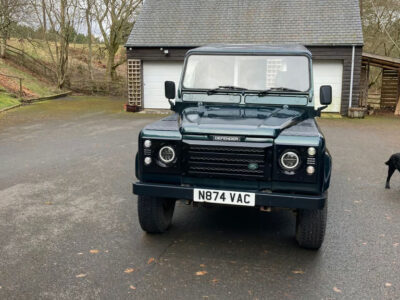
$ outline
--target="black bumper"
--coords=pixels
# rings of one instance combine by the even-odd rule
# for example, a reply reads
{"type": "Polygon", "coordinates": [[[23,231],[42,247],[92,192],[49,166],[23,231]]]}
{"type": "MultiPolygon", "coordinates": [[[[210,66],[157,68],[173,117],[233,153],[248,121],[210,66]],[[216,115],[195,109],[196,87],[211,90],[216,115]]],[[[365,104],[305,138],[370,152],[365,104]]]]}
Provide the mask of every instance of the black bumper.
{"type": "MultiPolygon", "coordinates": [[[[266,193],[255,191],[245,191],[241,190],[241,192],[253,192],[256,194],[255,199],[255,206],[290,208],[305,209],[320,209],[324,207],[327,198],[327,194],[317,195],[286,194],[282,193],[266,193]]],[[[194,188],[192,187],[164,184],[147,183],[138,182],[133,184],[133,193],[137,195],[158,197],[180,199],[189,200],[193,200],[193,192],[194,188]]],[[[219,189],[211,188],[215,191],[219,189]]]]}

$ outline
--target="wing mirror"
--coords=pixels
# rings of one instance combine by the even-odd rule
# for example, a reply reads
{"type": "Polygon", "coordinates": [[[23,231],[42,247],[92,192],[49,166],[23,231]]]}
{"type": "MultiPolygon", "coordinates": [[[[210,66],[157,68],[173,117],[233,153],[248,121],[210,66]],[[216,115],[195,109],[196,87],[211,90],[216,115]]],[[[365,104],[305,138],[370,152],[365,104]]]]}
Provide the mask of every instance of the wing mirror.
{"type": "Polygon", "coordinates": [[[328,85],[325,85],[320,87],[320,103],[323,105],[330,105],[332,102],[332,87],[328,85]]]}
{"type": "Polygon", "coordinates": [[[172,81],[165,81],[165,96],[169,101],[175,99],[176,95],[176,90],[175,83],[172,81]]]}

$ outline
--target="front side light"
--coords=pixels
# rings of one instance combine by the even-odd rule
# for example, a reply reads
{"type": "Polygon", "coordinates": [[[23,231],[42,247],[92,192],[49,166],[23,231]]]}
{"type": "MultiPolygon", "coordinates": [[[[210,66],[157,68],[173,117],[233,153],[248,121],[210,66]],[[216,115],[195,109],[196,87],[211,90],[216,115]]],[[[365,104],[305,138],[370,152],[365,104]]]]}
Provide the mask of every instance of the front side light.
{"type": "Polygon", "coordinates": [[[163,162],[164,164],[168,164],[174,161],[176,154],[175,155],[175,150],[170,146],[163,146],[159,151],[159,157],[162,163],[163,162]]]}
{"type": "Polygon", "coordinates": [[[307,174],[310,175],[311,175],[315,173],[315,168],[312,166],[308,166],[306,169],[307,174]]]}
{"type": "Polygon", "coordinates": [[[146,148],[150,148],[152,144],[151,141],[152,140],[145,140],[144,143],[144,147],[146,148]]]}
{"type": "Polygon", "coordinates": [[[298,167],[300,163],[300,159],[298,155],[298,154],[293,151],[288,151],[284,153],[283,153],[280,158],[280,163],[281,167],[285,169],[285,170],[292,171],[298,168],[298,167]]]}
{"type": "Polygon", "coordinates": [[[309,147],[307,151],[308,155],[311,156],[315,156],[316,154],[316,149],[313,147],[309,147]]]}
{"type": "Polygon", "coordinates": [[[150,165],[152,161],[151,157],[145,157],[144,161],[145,165],[150,165]]]}

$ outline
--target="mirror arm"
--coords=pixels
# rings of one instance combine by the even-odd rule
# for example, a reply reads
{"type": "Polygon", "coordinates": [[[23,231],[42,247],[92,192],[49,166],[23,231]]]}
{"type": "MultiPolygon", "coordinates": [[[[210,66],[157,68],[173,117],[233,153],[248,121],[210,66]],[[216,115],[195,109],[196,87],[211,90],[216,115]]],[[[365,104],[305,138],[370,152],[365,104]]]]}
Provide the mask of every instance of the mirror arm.
{"type": "Polygon", "coordinates": [[[321,115],[322,110],[326,109],[328,106],[329,105],[326,105],[322,106],[317,109],[317,114],[316,114],[319,118],[321,115]]]}
{"type": "Polygon", "coordinates": [[[174,110],[175,104],[174,100],[173,102],[172,99],[168,99],[169,105],[170,103],[171,110],[174,110]]]}

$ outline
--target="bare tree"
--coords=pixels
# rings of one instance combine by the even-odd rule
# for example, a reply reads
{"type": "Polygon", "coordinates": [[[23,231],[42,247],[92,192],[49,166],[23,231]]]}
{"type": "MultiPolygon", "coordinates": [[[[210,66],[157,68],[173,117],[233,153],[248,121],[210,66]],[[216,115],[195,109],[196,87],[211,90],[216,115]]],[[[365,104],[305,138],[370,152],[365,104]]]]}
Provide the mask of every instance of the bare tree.
{"type": "MultiPolygon", "coordinates": [[[[396,0],[360,0],[360,5],[365,45],[364,46],[364,51],[377,54],[388,56],[400,57],[400,1],[396,0]]],[[[369,88],[373,87],[380,90],[382,75],[382,69],[375,68],[371,68],[371,73],[369,83],[369,88]]]]}
{"type": "Polygon", "coordinates": [[[92,14],[93,0],[86,0],[85,18],[86,22],[87,29],[88,45],[88,68],[90,79],[93,80],[92,61],[93,54],[92,45],[92,14]]]}
{"type": "Polygon", "coordinates": [[[94,81],[93,80],[93,69],[92,65],[93,55],[93,35],[92,31],[93,15],[93,6],[94,0],[80,0],[80,8],[83,13],[83,17],[85,25],[86,25],[88,52],[87,57],[87,61],[88,69],[90,80],[94,81]]]}
{"type": "Polygon", "coordinates": [[[125,62],[125,58],[120,58],[118,62],[114,61],[120,45],[124,42],[124,32],[131,28],[132,24],[134,23],[137,10],[140,6],[143,0],[95,0],[94,5],[95,16],[108,54],[107,61],[107,74],[112,81],[116,79],[116,70],[118,66],[125,62]]]}
{"type": "Polygon", "coordinates": [[[362,16],[363,27],[365,43],[365,50],[370,52],[387,56],[395,56],[400,57],[400,1],[396,0],[361,0],[362,16]]]}
{"type": "Polygon", "coordinates": [[[13,23],[18,21],[21,11],[25,4],[26,0],[0,0],[0,57],[5,57],[6,53],[7,40],[10,35],[10,30],[13,23]]]}
{"type": "Polygon", "coordinates": [[[69,50],[69,45],[71,41],[71,36],[72,30],[75,26],[78,19],[78,0],[31,0],[32,7],[36,14],[36,18],[42,29],[45,47],[54,66],[55,72],[57,76],[57,85],[61,90],[65,85],[68,68],[69,50]]]}

